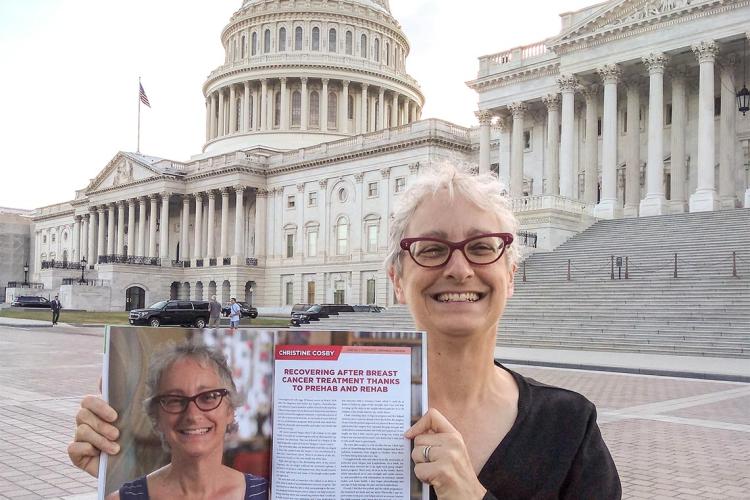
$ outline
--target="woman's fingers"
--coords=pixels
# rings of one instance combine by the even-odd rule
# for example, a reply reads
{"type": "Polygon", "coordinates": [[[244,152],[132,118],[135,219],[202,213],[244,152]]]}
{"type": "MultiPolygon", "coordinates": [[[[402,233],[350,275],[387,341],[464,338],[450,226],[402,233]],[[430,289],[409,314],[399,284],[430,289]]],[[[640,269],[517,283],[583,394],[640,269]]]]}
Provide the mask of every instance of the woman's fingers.
{"type": "Polygon", "coordinates": [[[76,426],[78,427],[85,426],[105,439],[109,441],[115,441],[119,436],[119,430],[114,426],[104,421],[87,408],[81,408],[76,415],[76,426]]]}
{"type": "Polygon", "coordinates": [[[86,395],[81,402],[81,407],[87,409],[106,422],[114,422],[117,418],[117,412],[110,406],[99,396],[86,395]]]}
{"type": "Polygon", "coordinates": [[[92,446],[91,444],[82,442],[71,442],[68,447],[68,454],[71,461],[75,466],[95,477],[98,477],[98,472],[100,456],[100,451],[92,446]]]}
{"type": "Polygon", "coordinates": [[[430,432],[437,433],[454,433],[458,431],[450,423],[438,410],[431,408],[405,433],[405,438],[412,439],[418,435],[430,432]]]}
{"type": "Polygon", "coordinates": [[[105,438],[104,436],[88,425],[84,423],[84,424],[77,425],[75,433],[74,442],[89,444],[95,448],[108,454],[113,455],[118,453],[120,448],[118,444],[105,438]]]}

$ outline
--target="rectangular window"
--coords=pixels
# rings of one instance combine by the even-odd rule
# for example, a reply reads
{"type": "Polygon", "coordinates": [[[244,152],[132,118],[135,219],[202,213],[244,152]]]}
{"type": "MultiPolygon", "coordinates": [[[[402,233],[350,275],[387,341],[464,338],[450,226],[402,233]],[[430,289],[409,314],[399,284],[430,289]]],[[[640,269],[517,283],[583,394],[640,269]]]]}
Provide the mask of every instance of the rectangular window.
{"type": "Polygon", "coordinates": [[[376,282],[374,278],[372,278],[367,280],[367,304],[375,304],[375,286],[376,282]]]}
{"type": "Polygon", "coordinates": [[[367,249],[368,253],[377,253],[378,241],[378,226],[374,224],[367,226],[367,249]]]}
{"type": "Polygon", "coordinates": [[[317,205],[317,192],[312,192],[308,193],[308,207],[316,207],[317,205]]]}
{"type": "Polygon", "coordinates": [[[285,304],[288,305],[293,305],[293,282],[287,282],[285,285],[285,304]]]}
{"type": "Polygon", "coordinates": [[[314,281],[310,281],[308,282],[307,283],[307,303],[309,304],[313,304],[316,302],[315,299],[316,285],[314,281]]]}
{"type": "Polygon", "coordinates": [[[524,130],[523,135],[524,151],[530,151],[531,149],[531,130],[524,130]]]}
{"type": "Polygon", "coordinates": [[[294,255],[294,234],[287,234],[286,237],[286,257],[291,259],[294,255]]]}
{"type": "Polygon", "coordinates": [[[295,204],[296,200],[294,195],[290,195],[287,199],[287,207],[288,209],[292,209],[295,208],[295,204]]]}
{"type": "Polygon", "coordinates": [[[405,188],[405,179],[404,177],[400,177],[395,179],[395,184],[394,193],[398,193],[402,192],[405,188]]]}
{"type": "Polygon", "coordinates": [[[337,280],[334,285],[334,304],[345,304],[345,281],[341,280],[337,280]]]}
{"type": "Polygon", "coordinates": [[[602,120],[603,119],[599,118],[597,120],[597,137],[601,137],[602,135],[602,120]]]}
{"type": "Polygon", "coordinates": [[[307,253],[308,257],[317,257],[317,241],[318,231],[310,231],[307,236],[307,253]]]}
{"type": "Polygon", "coordinates": [[[671,103],[666,105],[666,107],[664,115],[665,122],[665,126],[668,126],[672,124],[672,105],[671,103]]]}
{"type": "Polygon", "coordinates": [[[716,96],[714,102],[714,116],[720,116],[721,112],[721,96],[716,96]]]}
{"type": "Polygon", "coordinates": [[[378,195],[378,189],[379,183],[377,182],[371,182],[369,183],[368,184],[368,197],[373,198],[377,197],[378,195]]]}

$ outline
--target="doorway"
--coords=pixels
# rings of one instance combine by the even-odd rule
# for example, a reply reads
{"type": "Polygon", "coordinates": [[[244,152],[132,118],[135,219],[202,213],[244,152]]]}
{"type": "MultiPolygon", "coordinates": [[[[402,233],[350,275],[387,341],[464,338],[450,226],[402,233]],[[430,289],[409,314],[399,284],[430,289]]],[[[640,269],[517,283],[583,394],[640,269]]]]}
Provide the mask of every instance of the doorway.
{"type": "Polygon", "coordinates": [[[126,290],[126,312],[134,309],[141,309],[145,307],[145,290],[138,286],[132,286],[126,290]]]}

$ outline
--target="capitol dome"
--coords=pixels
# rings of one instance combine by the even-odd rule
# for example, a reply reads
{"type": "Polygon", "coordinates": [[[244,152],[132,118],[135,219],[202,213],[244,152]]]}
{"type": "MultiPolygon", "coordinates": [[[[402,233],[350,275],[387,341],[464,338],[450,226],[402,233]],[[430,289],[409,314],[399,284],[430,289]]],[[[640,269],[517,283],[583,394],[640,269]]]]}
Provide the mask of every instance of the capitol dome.
{"type": "Polygon", "coordinates": [[[206,103],[206,142],[202,150],[207,154],[216,154],[261,146],[273,150],[295,149],[406,124],[419,119],[425,100],[418,83],[405,71],[405,62],[410,50],[409,43],[401,27],[391,14],[388,0],[244,0],[241,8],[234,14],[220,36],[226,53],[224,63],[209,75],[203,87],[206,103]]]}

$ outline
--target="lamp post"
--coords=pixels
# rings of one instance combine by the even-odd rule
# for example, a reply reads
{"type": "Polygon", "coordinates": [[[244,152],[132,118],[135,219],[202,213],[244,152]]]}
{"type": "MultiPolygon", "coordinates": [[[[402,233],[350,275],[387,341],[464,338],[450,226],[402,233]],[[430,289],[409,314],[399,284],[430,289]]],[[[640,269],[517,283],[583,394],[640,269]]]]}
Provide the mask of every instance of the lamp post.
{"type": "Polygon", "coordinates": [[[81,277],[79,281],[80,284],[85,283],[84,276],[84,272],[87,262],[86,258],[84,257],[80,259],[81,269],[81,277]]]}
{"type": "Polygon", "coordinates": [[[28,262],[26,262],[23,268],[24,272],[24,286],[27,286],[28,284],[28,277],[29,267],[28,262]]]}
{"type": "Polygon", "coordinates": [[[750,111],[750,92],[746,86],[746,56],[747,38],[745,38],[743,48],[743,88],[737,92],[736,96],[738,107],[738,109],[744,116],[747,111],[750,111]]]}

